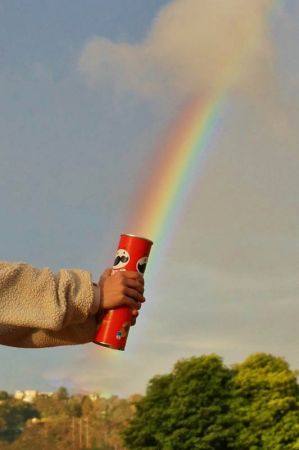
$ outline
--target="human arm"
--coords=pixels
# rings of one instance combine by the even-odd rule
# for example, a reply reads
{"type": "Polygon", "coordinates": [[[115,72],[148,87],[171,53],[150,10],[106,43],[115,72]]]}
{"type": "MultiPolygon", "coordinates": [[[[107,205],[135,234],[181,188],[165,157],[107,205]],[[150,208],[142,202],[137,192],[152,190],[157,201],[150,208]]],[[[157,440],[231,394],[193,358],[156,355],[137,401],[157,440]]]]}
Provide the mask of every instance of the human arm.
{"type": "MultiPolygon", "coordinates": [[[[101,287],[94,286],[89,272],[78,269],[62,269],[54,274],[49,268],[37,269],[24,263],[1,262],[0,264],[0,344],[21,347],[42,347],[83,343],[91,341],[98,325],[97,320],[97,312],[109,305],[109,292],[111,292],[111,281],[100,282],[98,286],[103,286],[104,298],[101,294],[101,287]]],[[[119,288],[125,293],[124,281],[127,278],[123,277],[123,283],[118,286],[119,297],[113,299],[113,307],[117,306],[117,302],[125,303],[119,288]]],[[[132,308],[137,310],[139,306],[139,300],[132,298],[130,304],[132,308]]]]}

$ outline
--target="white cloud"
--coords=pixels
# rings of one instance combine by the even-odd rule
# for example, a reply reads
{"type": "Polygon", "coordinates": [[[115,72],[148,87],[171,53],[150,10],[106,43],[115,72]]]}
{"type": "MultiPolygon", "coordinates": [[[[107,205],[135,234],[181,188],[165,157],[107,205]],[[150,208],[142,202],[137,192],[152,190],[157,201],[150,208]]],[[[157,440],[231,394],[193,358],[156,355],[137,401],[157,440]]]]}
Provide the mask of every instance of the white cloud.
{"type": "Polygon", "coordinates": [[[144,41],[135,45],[124,43],[114,43],[101,37],[94,37],[84,46],[79,59],[79,69],[89,82],[93,84],[111,83],[116,91],[129,91],[146,96],[165,91],[173,95],[194,93],[198,94],[212,90],[227,76],[238,79],[242,68],[246,68],[246,80],[242,78],[247,86],[260,84],[264,76],[266,68],[272,57],[272,51],[266,31],[266,13],[272,2],[268,0],[253,0],[249,1],[231,0],[206,0],[199,2],[195,0],[175,0],[161,10],[144,41]]]}

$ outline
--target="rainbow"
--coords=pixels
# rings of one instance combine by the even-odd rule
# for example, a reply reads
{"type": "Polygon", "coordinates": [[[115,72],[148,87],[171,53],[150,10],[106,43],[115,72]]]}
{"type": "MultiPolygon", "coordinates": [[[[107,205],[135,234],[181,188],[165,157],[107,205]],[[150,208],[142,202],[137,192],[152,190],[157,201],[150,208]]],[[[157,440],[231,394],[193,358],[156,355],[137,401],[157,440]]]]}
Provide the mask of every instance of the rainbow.
{"type": "MultiPolygon", "coordinates": [[[[159,273],[159,267],[162,259],[163,249],[167,248],[175,230],[175,225],[179,227],[179,219],[186,199],[193,185],[193,181],[198,179],[199,168],[202,163],[204,155],[208,153],[213,137],[217,132],[217,127],[221,113],[235,80],[240,76],[243,60],[251,46],[255,46],[255,40],[254,27],[260,27],[261,23],[255,23],[253,27],[252,37],[245,42],[241,43],[227,63],[219,77],[219,83],[208,97],[193,98],[186,102],[179,115],[161,140],[155,152],[157,156],[153,163],[151,173],[139,198],[134,199],[132,210],[126,231],[146,237],[154,241],[154,245],[151,253],[150,262],[146,275],[152,277],[154,273],[159,273]]],[[[106,358],[107,363],[125,356],[119,352],[102,351],[102,358],[106,358]]],[[[285,2],[287,0],[274,0],[270,5],[265,14],[264,21],[270,15],[277,5],[285,2]]],[[[90,356],[98,355],[98,347],[89,347],[90,356]]],[[[130,347],[134,349],[135,344],[131,341],[130,347]]]]}
{"type": "Polygon", "coordinates": [[[132,216],[128,229],[135,233],[148,238],[154,241],[151,259],[161,252],[157,249],[169,242],[177,224],[185,201],[194,181],[198,176],[198,170],[204,155],[211,144],[212,137],[216,134],[222,107],[229,96],[232,87],[241,74],[244,61],[250,50],[256,46],[257,31],[268,18],[277,5],[282,3],[286,0],[274,0],[267,9],[264,17],[252,25],[252,33],[249,39],[240,43],[228,60],[219,77],[219,83],[207,97],[194,98],[187,102],[175,122],[171,125],[170,130],[161,141],[156,150],[157,158],[154,163],[149,179],[139,201],[133,203],[136,214],[132,216]]]}
{"type": "Polygon", "coordinates": [[[143,194],[140,202],[139,213],[132,219],[132,226],[136,232],[155,241],[164,236],[178,211],[184,191],[188,189],[193,173],[198,166],[200,156],[209,143],[211,135],[216,127],[217,118],[224,96],[219,96],[212,100],[205,100],[196,99],[188,102],[179,118],[172,126],[172,131],[160,143],[159,159],[155,163],[156,167],[147,185],[151,187],[143,194]]]}

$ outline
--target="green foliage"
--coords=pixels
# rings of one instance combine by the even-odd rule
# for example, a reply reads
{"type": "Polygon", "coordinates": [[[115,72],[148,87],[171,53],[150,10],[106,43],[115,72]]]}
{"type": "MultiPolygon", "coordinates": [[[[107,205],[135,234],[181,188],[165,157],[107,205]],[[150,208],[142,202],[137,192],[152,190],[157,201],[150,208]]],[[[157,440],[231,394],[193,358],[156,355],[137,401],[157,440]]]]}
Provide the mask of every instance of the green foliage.
{"type": "Polygon", "coordinates": [[[128,399],[121,399],[115,396],[108,399],[77,395],[70,396],[65,388],[59,388],[53,396],[38,395],[33,404],[16,401],[4,392],[0,401],[0,450],[30,450],[34,449],[53,450],[78,449],[119,450],[273,450],[299,450],[299,387],[295,372],[291,371],[286,361],[268,354],[258,353],[249,357],[242,363],[227,368],[219,356],[215,355],[195,357],[177,362],[171,373],[154,377],[148,384],[146,396],[133,396],[128,399]],[[122,434],[126,445],[122,443],[122,434]],[[32,421],[31,417],[40,418],[32,421]]]}
{"type": "Polygon", "coordinates": [[[68,400],[60,400],[54,395],[50,397],[42,395],[36,398],[34,403],[37,409],[41,412],[41,416],[44,418],[59,417],[64,416],[68,414],[67,408],[68,400]]]}
{"type": "Polygon", "coordinates": [[[124,431],[125,442],[128,446],[128,448],[135,448],[157,449],[165,437],[168,433],[170,417],[169,415],[170,397],[170,390],[172,379],[172,374],[168,375],[154,377],[149,383],[146,395],[142,400],[136,403],[136,414],[130,426],[124,431]]]}
{"type": "Polygon", "coordinates": [[[228,387],[231,377],[230,371],[224,367],[220,358],[215,355],[210,355],[178,362],[175,366],[173,373],[173,381],[170,390],[171,401],[170,404],[170,423],[175,432],[168,433],[166,440],[166,448],[182,449],[200,448],[210,450],[224,450],[226,446],[227,431],[226,426],[229,401],[228,387]],[[188,433],[191,428],[193,433],[188,433]]]}
{"type": "Polygon", "coordinates": [[[18,401],[10,401],[12,402],[5,401],[0,406],[0,440],[13,441],[22,431],[27,420],[34,417],[39,417],[39,413],[32,405],[18,401]]]}
{"type": "Polygon", "coordinates": [[[4,390],[0,390],[0,401],[5,400],[7,400],[9,398],[9,394],[5,391],[4,390]]]}
{"type": "Polygon", "coordinates": [[[80,403],[81,403],[81,412],[83,416],[87,416],[92,415],[93,411],[94,405],[93,401],[87,396],[83,396],[83,397],[80,403]]]}
{"type": "Polygon", "coordinates": [[[226,450],[229,437],[227,424],[230,418],[229,405],[230,396],[228,387],[231,381],[231,371],[223,366],[221,359],[217,355],[212,355],[180,361],[176,364],[171,374],[153,378],[150,382],[146,395],[136,406],[136,414],[124,434],[125,444],[131,449],[181,449],[226,450]]]}
{"type": "Polygon", "coordinates": [[[82,410],[81,401],[79,401],[75,399],[71,399],[66,406],[66,410],[69,416],[74,417],[81,417],[82,415],[82,410]]]}
{"type": "Polygon", "coordinates": [[[68,393],[67,388],[63,387],[59,387],[57,391],[55,392],[54,396],[59,400],[67,400],[69,398],[69,394],[68,393]]]}
{"type": "Polygon", "coordinates": [[[255,449],[274,450],[292,450],[299,437],[299,394],[297,380],[295,375],[284,360],[267,354],[255,354],[246,359],[245,362],[234,367],[234,378],[232,408],[234,412],[234,418],[238,428],[238,434],[236,435],[234,449],[239,450],[255,449]]]}
{"type": "Polygon", "coordinates": [[[152,449],[171,450],[292,450],[299,449],[299,390],[295,373],[291,371],[287,363],[281,358],[262,353],[250,356],[243,363],[230,368],[225,367],[219,357],[215,355],[192,358],[178,362],[171,374],[155,377],[150,381],[145,397],[136,404],[136,413],[123,435],[127,447],[132,450],[152,449]]]}

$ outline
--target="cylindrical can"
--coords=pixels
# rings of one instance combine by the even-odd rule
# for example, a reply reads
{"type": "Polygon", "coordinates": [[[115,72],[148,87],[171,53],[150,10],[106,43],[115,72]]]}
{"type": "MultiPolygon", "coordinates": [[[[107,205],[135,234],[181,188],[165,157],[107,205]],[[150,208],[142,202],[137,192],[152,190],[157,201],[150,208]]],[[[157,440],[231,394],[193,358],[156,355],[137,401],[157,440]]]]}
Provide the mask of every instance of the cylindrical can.
{"type": "MultiPolygon", "coordinates": [[[[93,342],[100,345],[114,349],[120,350],[124,350],[131,323],[132,317],[131,308],[124,306],[107,311],[104,315],[93,342]]],[[[129,234],[121,234],[120,239],[113,266],[112,275],[118,271],[132,271],[139,272],[143,277],[151,247],[153,242],[148,239],[129,234]]]]}

